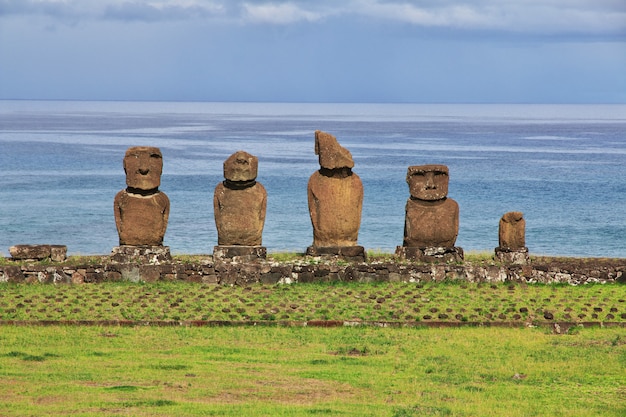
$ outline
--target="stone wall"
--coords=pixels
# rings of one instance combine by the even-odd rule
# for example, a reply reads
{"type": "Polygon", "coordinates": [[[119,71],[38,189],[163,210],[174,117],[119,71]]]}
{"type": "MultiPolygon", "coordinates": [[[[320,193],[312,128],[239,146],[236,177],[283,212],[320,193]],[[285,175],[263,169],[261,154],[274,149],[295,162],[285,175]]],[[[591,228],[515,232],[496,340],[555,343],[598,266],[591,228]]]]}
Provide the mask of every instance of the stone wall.
{"type": "Polygon", "coordinates": [[[24,283],[71,283],[76,284],[121,281],[145,282],[166,281],[180,281],[227,285],[245,285],[253,283],[276,284],[343,281],[350,282],[416,282],[454,280],[464,280],[472,282],[566,283],[573,284],[626,282],[626,260],[578,259],[562,259],[544,258],[523,266],[495,264],[491,265],[455,264],[423,264],[392,262],[374,262],[358,263],[326,262],[313,259],[308,261],[279,263],[268,261],[243,262],[215,261],[207,255],[199,261],[190,263],[175,261],[159,264],[125,263],[111,263],[104,257],[100,264],[71,266],[61,263],[48,265],[17,263],[7,260],[0,267],[0,282],[24,283]]]}

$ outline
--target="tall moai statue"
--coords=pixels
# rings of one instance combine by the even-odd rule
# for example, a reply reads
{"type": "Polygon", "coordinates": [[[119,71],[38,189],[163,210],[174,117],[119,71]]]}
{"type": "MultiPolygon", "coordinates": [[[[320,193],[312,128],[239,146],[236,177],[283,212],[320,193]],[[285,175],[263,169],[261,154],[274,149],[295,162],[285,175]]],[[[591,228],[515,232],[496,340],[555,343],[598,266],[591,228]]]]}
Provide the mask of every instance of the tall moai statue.
{"type": "Polygon", "coordinates": [[[525,220],[522,212],[507,212],[501,218],[499,224],[499,245],[495,250],[496,258],[505,263],[523,265],[529,263],[529,256],[525,241],[525,220]]]}
{"type": "Polygon", "coordinates": [[[214,258],[234,258],[250,260],[256,258],[266,258],[266,248],[262,247],[262,234],[266,215],[267,195],[266,191],[262,184],[256,181],[258,170],[258,158],[244,151],[238,151],[229,157],[223,164],[224,176],[225,180],[216,186],[213,199],[215,221],[218,234],[218,245],[214,249],[214,258]]]}
{"type": "Polygon", "coordinates": [[[431,164],[431,165],[409,166],[406,178],[410,193],[406,206],[403,246],[397,246],[396,253],[400,258],[424,261],[459,261],[463,259],[463,249],[454,246],[459,232],[459,207],[456,201],[448,197],[449,170],[447,166],[431,164]]]}
{"type": "Polygon", "coordinates": [[[360,225],[363,200],[363,186],[360,177],[352,171],[354,164],[351,153],[340,145],[333,135],[320,131],[315,131],[315,154],[319,156],[320,169],[311,175],[308,184],[308,204],[313,230],[313,245],[307,248],[307,255],[314,256],[335,256],[353,260],[365,260],[365,252],[362,246],[357,245],[358,235],[360,225]]]}
{"type": "Polygon", "coordinates": [[[122,262],[130,258],[135,259],[163,260],[170,259],[169,248],[163,246],[163,241],[167,226],[170,208],[170,203],[167,195],[159,190],[163,164],[162,152],[157,147],[130,147],[126,152],[123,162],[126,178],[127,188],[117,193],[114,200],[114,212],[116,225],[119,237],[119,247],[114,248],[112,257],[122,262]]]}

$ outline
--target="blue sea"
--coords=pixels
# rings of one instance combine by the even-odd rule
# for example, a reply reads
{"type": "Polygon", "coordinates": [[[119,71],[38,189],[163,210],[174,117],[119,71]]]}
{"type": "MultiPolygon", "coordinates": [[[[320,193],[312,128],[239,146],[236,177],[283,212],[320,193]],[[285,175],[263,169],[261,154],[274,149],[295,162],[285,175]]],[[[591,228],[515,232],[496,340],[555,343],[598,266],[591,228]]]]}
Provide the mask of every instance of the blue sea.
{"type": "Polygon", "coordinates": [[[244,150],[259,157],[259,179],[269,194],[263,242],[269,251],[304,251],[312,242],[312,230],[307,205],[307,180],[319,167],[314,150],[314,131],[318,129],[334,134],[340,143],[351,151],[365,191],[359,243],[369,249],[391,252],[403,241],[404,207],[409,194],[405,178],[407,166],[434,163],[448,165],[450,172],[449,196],[460,205],[460,228],[457,244],[467,251],[492,251],[498,244],[498,220],[507,211],[523,211],[526,221],[526,242],[532,254],[626,258],[626,105],[477,105],[146,102],[13,101],[0,101],[0,254],[7,256],[10,245],[48,243],[67,245],[70,254],[108,254],[118,242],[113,213],[113,197],[126,186],[122,162],[126,148],[139,145],[160,146],[165,164],[160,189],[170,197],[171,211],[165,242],[174,253],[210,254],[217,241],[212,202],[214,188],[222,179],[222,162],[235,151],[244,150]]]}

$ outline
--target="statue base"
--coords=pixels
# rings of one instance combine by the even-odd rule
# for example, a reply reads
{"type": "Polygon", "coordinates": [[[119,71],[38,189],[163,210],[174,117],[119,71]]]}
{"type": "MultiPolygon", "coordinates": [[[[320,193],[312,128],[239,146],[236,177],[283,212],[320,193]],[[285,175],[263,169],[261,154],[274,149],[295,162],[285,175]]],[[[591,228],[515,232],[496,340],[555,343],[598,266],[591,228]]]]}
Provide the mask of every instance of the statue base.
{"type": "Polygon", "coordinates": [[[139,263],[157,265],[166,262],[171,262],[170,248],[167,246],[143,246],[122,245],[113,248],[110,256],[113,263],[139,263]]]}
{"type": "Polygon", "coordinates": [[[266,247],[260,246],[220,245],[214,246],[213,255],[214,261],[227,260],[242,262],[246,262],[261,259],[266,259],[267,251],[266,247]]]}
{"type": "Polygon", "coordinates": [[[519,248],[495,247],[495,253],[496,259],[505,264],[520,265],[526,265],[530,264],[529,252],[527,247],[519,248]]]}
{"type": "Polygon", "coordinates": [[[395,253],[396,256],[403,260],[407,260],[431,263],[447,263],[462,262],[464,259],[464,252],[462,248],[458,247],[425,247],[427,248],[413,247],[397,246],[395,253]]]}
{"type": "Polygon", "coordinates": [[[364,262],[366,258],[365,250],[363,246],[353,245],[355,246],[335,246],[323,247],[309,246],[306,251],[306,255],[309,256],[325,258],[338,258],[350,261],[360,262],[364,262]]]}

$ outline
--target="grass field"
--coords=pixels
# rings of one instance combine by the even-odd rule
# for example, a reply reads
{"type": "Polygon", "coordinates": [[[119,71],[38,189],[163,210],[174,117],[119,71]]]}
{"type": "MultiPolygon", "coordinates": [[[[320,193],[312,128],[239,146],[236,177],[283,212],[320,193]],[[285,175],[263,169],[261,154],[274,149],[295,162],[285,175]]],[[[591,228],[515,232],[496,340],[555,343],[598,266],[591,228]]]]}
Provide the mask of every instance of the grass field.
{"type": "Polygon", "coordinates": [[[568,335],[556,335],[539,328],[467,328],[450,329],[402,328],[204,327],[156,327],[0,326],[0,416],[346,416],[626,416],[626,336],[623,328],[581,329],[568,335]]]}
{"type": "Polygon", "coordinates": [[[397,416],[625,416],[626,409],[626,286],[618,284],[574,286],[559,285],[477,284],[454,282],[414,284],[368,284],[346,283],[228,287],[186,283],[163,282],[151,284],[111,283],[80,285],[0,284],[0,357],[0,416],[397,416]],[[302,321],[327,320],[370,323],[370,326],[325,328],[302,327],[302,321]],[[130,326],[62,326],[54,322],[88,320],[95,323],[120,321],[130,326]],[[196,321],[226,320],[248,325],[233,327],[195,327],[196,321]],[[452,325],[482,323],[482,327],[438,328],[422,327],[435,322],[452,325]],[[566,321],[573,325],[561,334],[553,334],[553,323],[566,321]],[[159,328],[135,324],[156,321],[175,325],[159,328]],[[401,327],[376,327],[382,322],[395,322],[401,327]],[[599,327],[610,322],[616,327],[599,327]],[[22,325],[7,325],[16,320],[22,325]]]}

